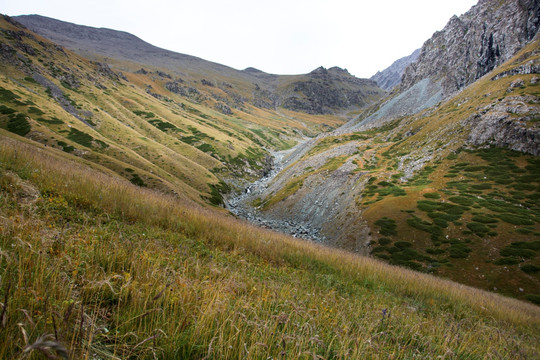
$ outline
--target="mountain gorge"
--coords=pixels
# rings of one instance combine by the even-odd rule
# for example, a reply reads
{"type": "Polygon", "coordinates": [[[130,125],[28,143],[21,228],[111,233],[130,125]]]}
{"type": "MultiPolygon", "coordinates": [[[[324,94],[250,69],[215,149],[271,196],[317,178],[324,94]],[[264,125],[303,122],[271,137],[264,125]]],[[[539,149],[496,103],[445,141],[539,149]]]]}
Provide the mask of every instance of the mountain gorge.
{"type": "Polygon", "coordinates": [[[37,15],[0,17],[0,321],[0,358],[84,358],[105,359],[206,358],[354,359],[375,358],[511,358],[538,358],[540,286],[540,59],[540,6],[536,0],[482,0],[468,12],[452,19],[420,48],[369,79],[357,78],[341,67],[319,68],[303,75],[273,75],[251,67],[241,70],[153,46],[126,32],[77,25],[37,15]]]}
{"type": "Polygon", "coordinates": [[[405,69],[402,83],[386,98],[340,128],[305,143],[289,156],[291,160],[275,178],[243,199],[243,204],[252,204],[251,218],[270,219],[269,225],[288,228],[282,224],[292,218],[301,224],[300,229],[311,229],[308,233],[296,230],[295,235],[309,238],[315,236],[324,243],[364,254],[370,253],[391,263],[438,274],[479,287],[515,296],[533,298],[540,290],[538,274],[539,262],[538,249],[538,183],[534,180],[538,171],[538,146],[540,142],[538,76],[538,2],[505,1],[494,7],[492,1],[482,1],[466,14],[452,18],[443,31],[435,33],[424,45],[417,60],[405,69]],[[486,61],[486,47],[499,48],[490,60],[486,61]],[[522,246],[532,252],[523,258],[514,250],[522,246]]]}

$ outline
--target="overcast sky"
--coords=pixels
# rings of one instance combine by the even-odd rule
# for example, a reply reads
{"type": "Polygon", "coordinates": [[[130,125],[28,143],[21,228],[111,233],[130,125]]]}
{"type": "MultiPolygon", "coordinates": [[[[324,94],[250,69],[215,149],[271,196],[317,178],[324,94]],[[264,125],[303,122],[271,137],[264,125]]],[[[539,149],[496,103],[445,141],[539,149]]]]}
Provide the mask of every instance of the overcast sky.
{"type": "Polygon", "coordinates": [[[284,74],[306,73],[320,66],[328,67],[337,66],[348,69],[352,74],[361,77],[371,77],[377,70],[382,70],[399,58],[410,54],[436,31],[441,30],[454,14],[459,16],[471,8],[478,0],[181,0],[175,1],[157,0],[0,0],[0,12],[12,16],[26,14],[38,14],[74,23],[96,27],[104,27],[129,32],[156,46],[182,53],[192,55],[240,69],[252,66],[269,73],[284,74]]]}

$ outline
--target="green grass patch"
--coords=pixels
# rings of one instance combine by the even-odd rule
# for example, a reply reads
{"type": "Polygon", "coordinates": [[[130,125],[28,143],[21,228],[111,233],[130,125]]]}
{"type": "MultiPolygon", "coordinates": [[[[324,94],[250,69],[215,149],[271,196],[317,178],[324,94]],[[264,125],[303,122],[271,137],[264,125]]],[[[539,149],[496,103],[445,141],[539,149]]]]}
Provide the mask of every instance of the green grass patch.
{"type": "Polygon", "coordinates": [[[30,132],[31,126],[27,119],[26,120],[26,115],[21,113],[16,113],[18,114],[13,114],[9,115],[9,118],[7,126],[7,130],[20,136],[24,136],[30,132]]]}
{"type": "Polygon", "coordinates": [[[385,217],[383,217],[375,222],[375,226],[376,225],[380,228],[379,233],[384,236],[388,236],[397,235],[397,226],[395,220],[385,217]]]}
{"type": "Polygon", "coordinates": [[[55,117],[51,117],[50,119],[40,118],[35,119],[39,122],[53,125],[57,125],[64,124],[64,121],[55,117]]]}
{"type": "Polygon", "coordinates": [[[140,187],[146,187],[146,185],[143,180],[137,173],[133,173],[131,179],[130,177],[130,182],[140,187]]]}
{"type": "Polygon", "coordinates": [[[16,110],[15,110],[4,105],[0,105],[0,114],[6,115],[10,115],[16,113],[16,110]]]}
{"type": "Polygon", "coordinates": [[[526,273],[529,274],[534,274],[539,272],[540,271],[540,267],[533,264],[526,264],[522,266],[521,265],[521,270],[526,273]]]}
{"type": "Polygon", "coordinates": [[[67,137],[69,139],[77,143],[86,147],[91,147],[92,143],[93,137],[88,134],[77,129],[72,127],[71,129],[70,127],[70,132],[67,137]]]}

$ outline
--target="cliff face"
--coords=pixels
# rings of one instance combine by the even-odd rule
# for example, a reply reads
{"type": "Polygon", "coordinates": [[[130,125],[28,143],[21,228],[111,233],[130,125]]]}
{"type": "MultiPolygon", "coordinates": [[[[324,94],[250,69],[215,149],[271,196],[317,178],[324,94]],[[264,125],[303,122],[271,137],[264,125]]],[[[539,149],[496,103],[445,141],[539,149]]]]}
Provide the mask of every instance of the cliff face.
{"type": "Polygon", "coordinates": [[[454,16],[442,31],[436,32],[433,37],[424,43],[417,61],[408,66],[405,70],[400,87],[400,91],[405,91],[421,80],[428,78],[441,85],[444,97],[470,84],[510,58],[529,41],[533,39],[539,28],[540,22],[540,3],[536,0],[480,0],[476,6],[460,17],[454,16]]]}
{"type": "Polygon", "coordinates": [[[278,92],[282,107],[292,110],[300,111],[312,114],[325,114],[332,113],[339,109],[358,108],[366,106],[375,99],[380,98],[384,93],[377,85],[374,81],[366,79],[360,79],[353,76],[345,69],[334,67],[327,69],[320,67],[281,88],[278,92]]]}
{"type": "Polygon", "coordinates": [[[398,59],[387,68],[383,70],[378,72],[369,79],[376,82],[378,86],[385,90],[389,91],[390,90],[401,83],[401,79],[403,74],[405,70],[409,65],[417,60],[420,53],[420,49],[417,49],[411,54],[405,57],[398,59]]]}

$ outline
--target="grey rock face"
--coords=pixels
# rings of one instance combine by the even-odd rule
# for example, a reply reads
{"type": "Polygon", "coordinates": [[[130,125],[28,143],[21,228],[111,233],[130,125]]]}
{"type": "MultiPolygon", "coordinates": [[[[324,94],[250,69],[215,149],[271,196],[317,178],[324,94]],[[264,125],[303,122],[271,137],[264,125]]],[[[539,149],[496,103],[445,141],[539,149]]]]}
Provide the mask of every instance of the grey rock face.
{"type": "Polygon", "coordinates": [[[293,85],[292,94],[281,99],[281,106],[288,109],[314,114],[325,114],[332,113],[337,109],[345,109],[351,107],[362,107],[368,104],[370,96],[382,93],[373,80],[364,79],[360,79],[353,76],[346,70],[338,67],[334,67],[327,69],[320,67],[306,75],[306,80],[297,81],[293,85]]]}
{"type": "Polygon", "coordinates": [[[218,102],[216,105],[216,109],[222,113],[226,115],[232,115],[233,113],[230,107],[226,104],[222,102],[218,102]]]}
{"type": "Polygon", "coordinates": [[[463,121],[463,125],[470,126],[471,130],[467,142],[472,145],[494,145],[500,147],[504,147],[538,156],[540,153],[540,129],[536,126],[531,126],[534,121],[540,114],[540,98],[530,95],[528,96],[508,96],[504,98],[498,103],[490,105],[463,121]]]}
{"type": "Polygon", "coordinates": [[[480,0],[476,6],[460,17],[453,16],[443,30],[437,32],[423,45],[418,60],[407,67],[404,73],[400,87],[400,91],[404,91],[423,79],[429,78],[433,81],[441,83],[444,97],[470,84],[510,58],[528,42],[534,38],[540,26],[540,2],[536,0],[480,0]]]}
{"type": "Polygon", "coordinates": [[[420,49],[418,49],[408,56],[398,59],[387,68],[383,70],[378,72],[369,79],[376,82],[378,86],[385,90],[389,91],[390,90],[401,83],[401,79],[406,67],[417,60],[420,53],[420,49]]]}

